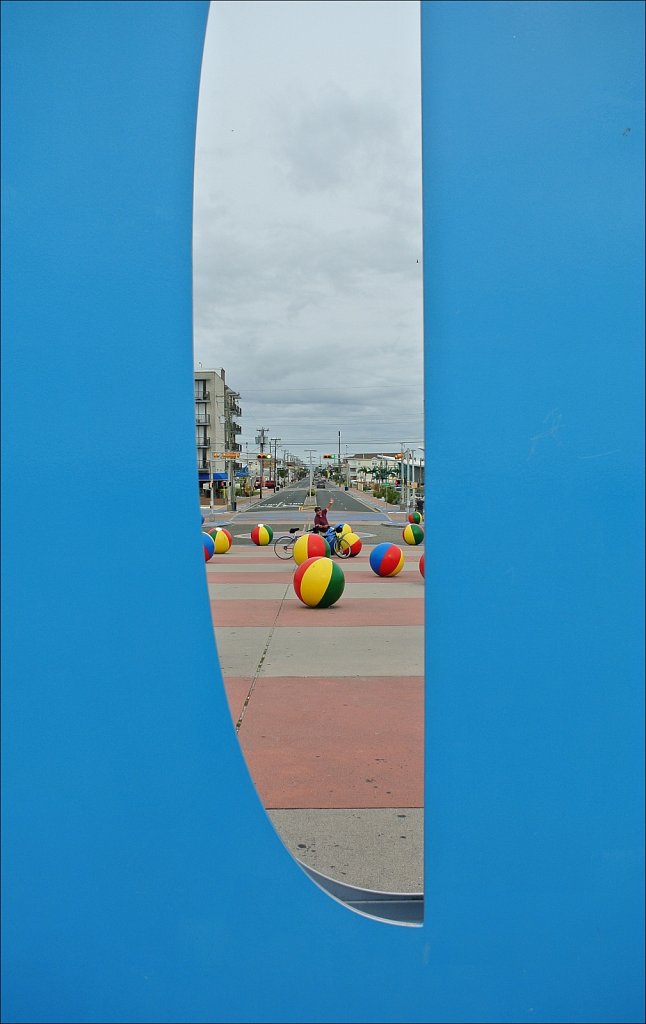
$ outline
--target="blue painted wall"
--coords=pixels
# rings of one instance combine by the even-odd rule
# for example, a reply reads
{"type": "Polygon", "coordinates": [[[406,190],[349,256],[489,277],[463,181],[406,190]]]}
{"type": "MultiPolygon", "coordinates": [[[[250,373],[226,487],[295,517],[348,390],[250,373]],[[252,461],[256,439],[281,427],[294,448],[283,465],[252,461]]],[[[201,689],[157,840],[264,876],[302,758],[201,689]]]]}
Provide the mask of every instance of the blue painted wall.
{"type": "Polygon", "coordinates": [[[10,1021],[633,1021],[642,1019],[642,858],[643,367],[643,6],[635,3],[428,3],[422,4],[428,504],[433,537],[428,586],[427,919],[421,930],[390,927],[351,913],[314,888],[286,854],[259,806],[231,727],[212,641],[195,498],[191,320],[191,214],[195,115],[207,3],[3,3],[3,1019],[10,1021]],[[145,485],[158,497],[153,529],[140,497],[145,485]]]}

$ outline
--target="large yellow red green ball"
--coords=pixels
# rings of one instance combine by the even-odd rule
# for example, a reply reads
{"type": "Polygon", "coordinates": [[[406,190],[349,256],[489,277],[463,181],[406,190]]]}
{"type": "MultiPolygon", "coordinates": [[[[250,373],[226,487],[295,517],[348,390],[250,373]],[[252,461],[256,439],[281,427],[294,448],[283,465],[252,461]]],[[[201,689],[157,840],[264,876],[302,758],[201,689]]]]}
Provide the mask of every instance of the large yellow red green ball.
{"type": "Polygon", "coordinates": [[[425,557],[423,553],[422,555],[419,564],[419,569],[422,576],[423,578],[425,575],[425,557]]]}
{"type": "Polygon", "coordinates": [[[225,527],[217,527],[210,532],[210,535],[214,543],[215,554],[219,554],[226,553],[230,548],[233,542],[232,534],[225,527]]]}
{"type": "Polygon", "coordinates": [[[346,523],[338,523],[334,528],[340,538],[347,534],[353,532],[351,526],[346,523]]]}
{"type": "Polygon", "coordinates": [[[295,562],[299,565],[309,558],[316,557],[330,557],[330,547],[324,537],[318,534],[308,533],[298,538],[294,545],[292,554],[295,562]]]}
{"type": "Polygon", "coordinates": [[[251,530],[251,540],[258,546],[265,546],[272,542],[273,536],[273,532],[270,526],[263,524],[259,524],[251,530]]]}
{"type": "Polygon", "coordinates": [[[403,529],[403,538],[406,543],[413,546],[420,544],[424,539],[424,532],[422,527],[416,524],[409,524],[403,529]]]}
{"type": "Polygon", "coordinates": [[[412,524],[417,524],[419,525],[422,521],[422,516],[418,511],[414,511],[408,514],[408,522],[412,524]]]}
{"type": "Polygon", "coordinates": [[[362,542],[359,536],[351,532],[341,535],[341,547],[344,551],[349,549],[349,557],[356,557],[362,549],[362,542]]]}
{"type": "Polygon", "coordinates": [[[330,607],[341,597],[345,586],[345,578],[340,566],[329,557],[321,556],[305,559],[294,572],[293,585],[296,595],[301,602],[309,607],[316,608],[330,607]]]}
{"type": "Polygon", "coordinates": [[[378,576],[385,577],[391,577],[397,575],[403,567],[404,563],[404,556],[400,548],[396,545],[386,542],[376,546],[371,552],[369,558],[371,568],[378,576]]]}

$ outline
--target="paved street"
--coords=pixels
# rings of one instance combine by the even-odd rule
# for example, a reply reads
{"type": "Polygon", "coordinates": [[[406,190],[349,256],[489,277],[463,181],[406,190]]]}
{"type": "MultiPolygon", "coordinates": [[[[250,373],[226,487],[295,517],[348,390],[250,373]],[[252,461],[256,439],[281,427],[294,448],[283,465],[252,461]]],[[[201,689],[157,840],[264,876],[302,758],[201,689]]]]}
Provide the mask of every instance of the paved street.
{"type": "MultiPolygon", "coordinates": [[[[276,493],[264,491],[262,502],[258,498],[238,500],[238,510],[234,513],[218,507],[212,511],[203,506],[202,513],[205,517],[205,526],[224,525],[231,529],[238,544],[253,546],[247,527],[262,522],[270,524],[276,535],[278,530],[297,526],[304,530],[312,527],[314,514],[312,498],[307,506],[307,482],[301,482],[280,490],[276,493]]],[[[406,521],[406,515],[396,506],[390,506],[353,489],[348,491],[329,484],[325,489],[317,489],[315,503],[326,506],[331,497],[334,503],[328,515],[331,525],[341,521],[356,524],[360,534],[374,544],[387,540],[392,541],[402,529],[406,521]]]]}
{"type": "Polygon", "coordinates": [[[316,500],[335,498],[330,521],[350,521],[365,543],[358,557],[338,561],[347,580],[343,596],[329,609],[309,609],[298,601],[292,584],[295,562],[279,560],[272,547],[258,548],[249,539],[252,526],[273,514],[284,519],[286,525],[310,525],[312,512],[302,510],[305,489],[289,487],[252,508],[216,516],[227,520],[235,542],[227,554],[214,557],[206,567],[214,630],[232,718],[260,798],[283,841],[296,858],[324,874],[355,886],[394,892],[423,891],[423,635],[424,581],[417,567],[424,547],[408,547],[400,536],[405,517],[396,510],[375,509],[377,503],[333,487],[319,492],[316,500]],[[380,579],[369,566],[369,552],[382,536],[401,547],[406,561],[398,577],[380,579]]]}

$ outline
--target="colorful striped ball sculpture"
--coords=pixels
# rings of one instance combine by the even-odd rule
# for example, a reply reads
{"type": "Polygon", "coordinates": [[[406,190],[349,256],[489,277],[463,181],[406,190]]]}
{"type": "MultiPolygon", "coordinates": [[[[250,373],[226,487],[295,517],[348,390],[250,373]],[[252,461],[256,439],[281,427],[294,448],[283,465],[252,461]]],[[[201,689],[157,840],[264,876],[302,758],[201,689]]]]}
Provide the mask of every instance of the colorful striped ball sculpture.
{"type": "Polygon", "coordinates": [[[342,534],[341,539],[341,546],[343,550],[349,549],[349,557],[354,557],[359,554],[362,548],[362,542],[359,536],[351,532],[342,534]]]}
{"type": "Polygon", "coordinates": [[[215,546],[213,538],[208,534],[203,532],[202,537],[205,561],[209,561],[215,553],[215,546]]]}
{"type": "Polygon", "coordinates": [[[342,537],[348,533],[353,533],[352,528],[349,524],[345,523],[339,523],[334,526],[335,531],[341,531],[339,535],[342,537]]]}
{"type": "Polygon", "coordinates": [[[413,546],[420,544],[424,539],[424,532],[422,527],[416,524],[408,524],[403,531],[403,538],[406,543],[413,546]]]}
{"type": "Polygon", "coordinates": [[[377,545],[371,552],[369,559],[371,568],[378,576],[385,577],[391,577],[397,575],[403,567],[404,563],[404,557],[400,548],[396,545],[386,542],[377,545]]]}
{"type": "Polygon", "coordinates": [[[264,524],[258,524],[251,532],[251,540],[258,546],[266,546],[273,540],[273,533],[272,528],[264,524]]]}
{"type": "Polygon", "coordinates": [[[215,553],[218,554],[226,553],[230,548],[233,542],[232,534],[225,527],[216,527],[214,530],[210,531],[210,535],[213,539],[215,547],[215,553]]]}
{"type": "Polygon", "coordinates": [[[318,534],[307,533],[297,539],[294,545],[293,552],[293,557],[297,565],[301,565],[305,560],[315,557],[330,557],[330,547],[324,537],[318,534]]]}
{"type": "Polygon", "coordinates": [[[418,511],[414,511],[408,514],[408,522],[412,524],[417,524],[419,525],[422,521],[422,515],[418,511]]]}
{"type": "Polygon", "coordinates": [[[423,553],[422,555],[419,564],[419,569],[422,576],[423,578],[425,575],[425,557],[423,553]]]}
{"type": "Polygon", "coordinates": [[[344,590],[345,582],[344,574],[338,564],[328,557],[319,556],[306,559],[301,563],[294,573],[293,584],[296,595],[300,601],[309,607],[318,608],[324,608],[333,605],[341,596],[344,590]]]}

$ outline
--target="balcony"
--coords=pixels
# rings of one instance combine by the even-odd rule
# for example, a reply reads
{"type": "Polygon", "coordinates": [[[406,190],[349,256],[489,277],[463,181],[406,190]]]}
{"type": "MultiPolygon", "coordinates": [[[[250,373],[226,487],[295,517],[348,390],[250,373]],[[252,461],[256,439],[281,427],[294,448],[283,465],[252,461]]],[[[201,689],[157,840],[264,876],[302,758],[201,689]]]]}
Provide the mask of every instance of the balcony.
{"type": "Polygon", "coordinates": [[[226,444],[227,451],[232,451],[241,452],[242,448],[241,444],[235,441],[228,441],[226,444]]]}
{"type": "Polygon", "coordinates": [[[199,426],[204,425],[210,425],[210,414],[196,414],[195,420],[195,424],[199,426]]]}
{"type": "Polygon", "coordinates": [[[210,401],[210,394],[207,390],[203,392],[199,392],[195,393],[194,398],[195,401],[210,401]]]}
{"type": "Polygon", "coordinates": [[[196,442],[198,448],[209,448],[211,445],[211,439],[208,437],[201,437],[203,438],[198,437],[196,442]]]}
{"type": "Polygon", "coordinates": [[[242,416],[242,410],[240,406],[234,401],[230,401],[227,405],[227,409],[230,414],[238,416],[242,416]]]}
{"type": "Polygon", "coordinates": [[[237,422],[231,421],[228,425],[229,430],[232,435],[242,434],[242,428],[237,422]]]}

